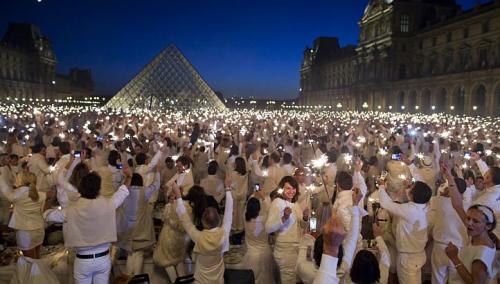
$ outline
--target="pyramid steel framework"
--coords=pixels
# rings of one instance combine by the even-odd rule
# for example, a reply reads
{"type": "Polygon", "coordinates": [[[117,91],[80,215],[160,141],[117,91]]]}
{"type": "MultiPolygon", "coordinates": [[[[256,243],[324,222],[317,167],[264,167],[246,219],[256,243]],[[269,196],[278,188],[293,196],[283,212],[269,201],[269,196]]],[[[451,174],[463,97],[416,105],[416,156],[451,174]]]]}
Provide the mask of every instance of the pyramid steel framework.
{"type": "Polygon", "coordinates": [[[155,111],[159,111],[167,109],[172,109],[186,111],[198,108],[211,108],[215,110],[222,110],[226,108],[222,102],[194,68],[175,45],[171,44],[163,50],[132,79],[106,104],[106,107],[125,110],[144,109],[155,111]]]}

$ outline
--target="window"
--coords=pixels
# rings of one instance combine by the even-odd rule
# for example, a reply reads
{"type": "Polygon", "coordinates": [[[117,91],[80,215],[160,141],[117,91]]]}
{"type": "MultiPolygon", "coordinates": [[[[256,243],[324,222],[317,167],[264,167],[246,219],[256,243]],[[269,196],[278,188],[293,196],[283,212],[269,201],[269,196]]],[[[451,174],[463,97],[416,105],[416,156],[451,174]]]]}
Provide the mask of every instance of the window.
{"type": "Polygon", "coordinates": [[[449,32],[447,34],[447,41],[448,43],[451,42],[452,38],[452,34],[453,33],[449,32]]]}
{"type": "Polygon", "coordinates": [[[483,22],[481,26],[482,30],[482,33],[486,33],[490,31],[489,22],[489,20],[488,20],[484,22],[483,22]]]}
{"type": "Polygon", "coordinates": [[[399,79],[403,79],[406,78],[406,68],[405,64],[400,64],[399,71],[399,79]]]}
{"type": "Polygon", "coordinates": [[[464,38],[468,38],[469,34],[469,30],[467,26],[466,28],[464,28],[463,32],[463,36],[464,38]]]}
{"type": "Polygon", "coordinates": [[[488,64],[488,50],[485,48],[483,48],[479,50],[479,67],[486,67],[488,64]]]}
{"type": "Polygon", "coordinates": [[[407,15],[402,15],[400,19],[400,31],[403,32],[408,32],[409,30],[409,16],[407,15]]]}

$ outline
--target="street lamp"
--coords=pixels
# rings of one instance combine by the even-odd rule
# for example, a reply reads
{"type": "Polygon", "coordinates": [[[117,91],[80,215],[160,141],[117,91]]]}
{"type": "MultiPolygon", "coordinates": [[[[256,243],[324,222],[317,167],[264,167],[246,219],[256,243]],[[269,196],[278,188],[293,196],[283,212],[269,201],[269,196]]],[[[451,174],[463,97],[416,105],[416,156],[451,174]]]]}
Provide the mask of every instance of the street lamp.
{"type": "Polygon", "coordinates": [[[451,107],[450,105],[450,109],[453,110],[456,108],[452,105],[451,107]]]}
{"type": "Polygon", "coordinates": [[[404,110],[405,108],[404,104],[402,107],[401,105],[401,109],[404,110]]]}
{"type": "Polygon", "coordinates": [[[367,107],[368,109],[368,105],[367,102],[364,102],[362,106],[362,107],[366,109],[367,107]]]}
{"type": "Polygon", "coordinates": [[[477,106],[473,106],[473,110],[476,111],[478,107],[477,106]]]}
{"type": "Polygon", "coordinates": [[[337,103],[336,107],[338,108],[342,108],[342,104],[341,103],[337,103]]]}
{"type": "Polygon", "coordinates": [[[432,108],[430,109],[435,110],[436,107],[434,105],[430,107],[432,108]]]}

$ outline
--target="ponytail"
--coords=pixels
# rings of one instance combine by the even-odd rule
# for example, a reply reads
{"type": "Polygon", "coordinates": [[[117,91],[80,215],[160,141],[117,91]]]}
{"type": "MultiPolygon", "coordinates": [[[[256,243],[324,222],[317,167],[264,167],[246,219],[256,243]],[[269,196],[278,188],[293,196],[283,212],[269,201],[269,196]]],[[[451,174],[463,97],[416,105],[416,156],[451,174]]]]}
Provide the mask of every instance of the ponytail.
{"type": "Polygon", "coordinates": [[[37,190],[36,185],[35,183],[31,183],[27,186],[29,186],[29,190],[28,194],[32,201],[38,201],[39,199],[39,195],[37,190]]]}

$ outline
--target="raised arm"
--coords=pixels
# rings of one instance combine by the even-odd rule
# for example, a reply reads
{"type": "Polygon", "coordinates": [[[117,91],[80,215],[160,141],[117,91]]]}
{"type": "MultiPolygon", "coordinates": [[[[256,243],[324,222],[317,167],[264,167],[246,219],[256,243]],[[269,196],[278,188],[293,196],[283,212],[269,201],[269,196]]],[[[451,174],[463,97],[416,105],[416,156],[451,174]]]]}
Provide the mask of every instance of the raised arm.
{"type": "Polygon", "coordinates": [[[145,188],[145,198],[148,199],[153,195],[155,191],[159,190],[161,184],[160,177],[159,167],[157,165],[157,171],[155,172],[155,176],[153,181],[150,185],[145,188]]]}
{"type": "Polygon", "coordinates": [[[197,243],[201,235],[200,231],[196,229],[187,213],[183,200],[182,200],[179,186],[175,184],[173,188],[176,200],[176,211],[179,218],[184,229],[193,241],[193,242],[197,243]]]}
{"type": "Polygon", "coordinates": [[[162,160],[163,155],[163,151],[157,151],[150,162],[147,166],[148,168],[148,172],[153,171],[157,165],[158,165],[160,160],[162,160]]]}
{"type": "Polygon", "coordinates": [[[462,197],[458,191],[453,175],[452,176],[451,171],[444,163],[441,166],[441,170],[442,174],[446,177],[448,184],[448,189],[449,193],[448,193],[451,199],[452,205],[455,210],[460,217],[465,226],[467,227],[466,220],[466,213],[463,207],[463,201],[462,197]]]}
{"type": "Polygon", "coordinates": [[[379,190],[379,195],[381,207],[385,209],[391,213],[401,218],[406,219],[409,213],[406,206],[404,204],[400,204],[396,203],[390,198],[385,189],[385,185],[380,185],[379,190]]]}
{"type": "Polygon", "coordinates": [[[350,210],[351,219],[351,223],[350,221],[351,226],[343,244],[344,254],[341,265],[337,270],[337,274],[342,278],[347,273],[350,271],[356,250],[356,247],[359,236],[360,224],[361,219],[360,217],[359,206],[353,206],[345,209],[350,210]]]}
{"type": "Polygon", "coordinates": [[[389,270],[391,262],[390,261],[390,256],[388,248],[383,238],[384,230],[374,222],[373,226],[373,231],[379,252],[379,258],[378,262],[379,262],[380,277],[379,284],[387,284],[389,275],[389,270]]]}
{"type": "Polygon", "coordinates": [[[338,249],[346,235],[344,227],[339,217],[333,212],[332,217],[328,221],[323,228],[323,253],[319,269],[313,283],[316,284],[338,284],[339,280],[337,276],[338,249]]]}
{"type": "Polygon", "coordinates": [[[4,179],[4,177],[0,177],[0,190],[5,197],[6,198],[11,202],[15,202],[17,200],[25,193],[29,191],[29,188],[24,186],[14,191],[12,189],[10,186],[8,186],[4,179]]]}
{"type": "Polygon", "coordinates": [[[225,207],[223,221],[223,226],[225,234],[227,233],[227,237],[229,237],[229,233],[231,229],[232,222],[233,204],[233,199],[231,191],[232,190],[231,183],[232,185],[231,173],[227,172],[229,173],[226,173],[226,177],[224,183],[226,190],[226,194],[225,207]]]}

